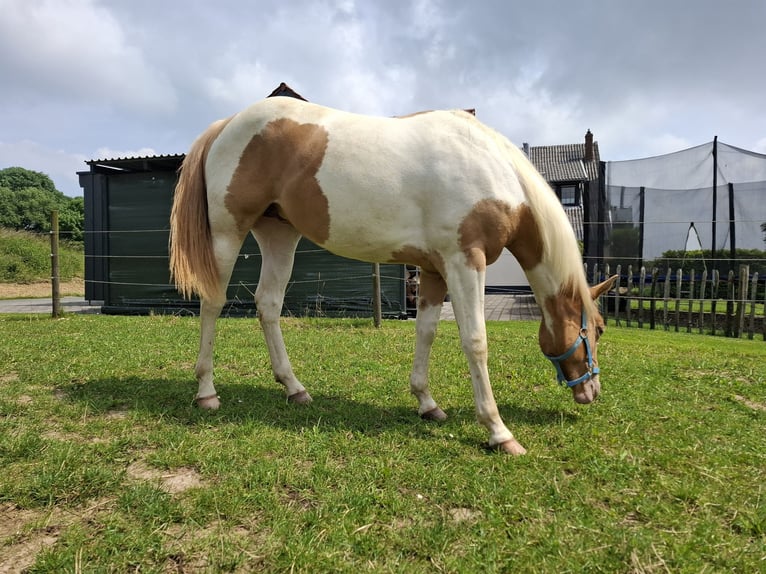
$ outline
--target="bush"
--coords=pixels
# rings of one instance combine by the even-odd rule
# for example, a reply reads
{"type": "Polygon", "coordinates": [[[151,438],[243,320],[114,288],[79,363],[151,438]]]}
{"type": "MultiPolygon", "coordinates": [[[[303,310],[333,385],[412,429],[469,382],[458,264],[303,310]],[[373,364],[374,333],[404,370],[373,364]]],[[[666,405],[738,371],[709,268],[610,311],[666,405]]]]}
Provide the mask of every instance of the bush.
{"type": "MultiPolygon", "coordinates": [[[[0,282],[9,283],[27,283],[41,281],[49,281],[51,275],[50,242],[49,236],[41,235],[25,232],[0,229],[0,282]]],[[[82,244],[63,241],[60,245],[59,262],[60,279],[66,280],[84,276],[84,257],[82,244]]]]}
{"type": "MultiPolygon", "coordinates": [[[[699,275],[706,267],[710,275],[712,271],[711,254],[710,250],[686,252],[682,250],[665,251],[660,259],[643,263],[648,271],[657,266],[661,274],[666,273],[668,266],[675,272],[678,268],[682,268],[685,274],[693,270],[699,275]]],[[[738,274],[740,264],[748,264],[751,275],[757,271],[762,278],[766,272],[766,251],[755,249],[736,249],[736,259],[733,269],[738,274]]],[[[715,253],[718,260],[718,268],[721,274],[727,274],[730,267],[729,250],[720,250],[715,253]]]]}

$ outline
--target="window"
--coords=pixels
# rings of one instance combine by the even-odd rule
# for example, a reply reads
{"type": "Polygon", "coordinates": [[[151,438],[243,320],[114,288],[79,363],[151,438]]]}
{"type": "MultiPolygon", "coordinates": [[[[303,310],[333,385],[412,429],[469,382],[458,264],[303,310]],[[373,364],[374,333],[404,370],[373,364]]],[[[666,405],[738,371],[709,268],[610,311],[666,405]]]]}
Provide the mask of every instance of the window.
{"type": "Polygon", "coordinates": [[[574,206],[579,205],[579,201],[578,186],[573,184],[563,185],[559,186],[559,195],[562,205],[569,206],[574,206]]]}

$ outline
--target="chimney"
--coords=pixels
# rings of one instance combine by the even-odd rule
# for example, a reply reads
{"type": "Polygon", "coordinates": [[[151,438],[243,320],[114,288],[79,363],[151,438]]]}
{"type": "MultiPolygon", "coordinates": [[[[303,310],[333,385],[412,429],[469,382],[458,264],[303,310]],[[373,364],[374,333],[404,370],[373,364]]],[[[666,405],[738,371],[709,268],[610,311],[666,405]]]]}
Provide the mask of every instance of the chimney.
{"type": "Polygon", "coordinates": [[[589,129],[588,129],[585,135],[585,139],[584,162],[591,162],[594,160],[594,156],[593,135],[589,129]]]}
{"type": "Polygon", "coordinates": [[[523,142],[523,151],[529,158],[530,147],[528,143],[529,142],[523,142]]]}

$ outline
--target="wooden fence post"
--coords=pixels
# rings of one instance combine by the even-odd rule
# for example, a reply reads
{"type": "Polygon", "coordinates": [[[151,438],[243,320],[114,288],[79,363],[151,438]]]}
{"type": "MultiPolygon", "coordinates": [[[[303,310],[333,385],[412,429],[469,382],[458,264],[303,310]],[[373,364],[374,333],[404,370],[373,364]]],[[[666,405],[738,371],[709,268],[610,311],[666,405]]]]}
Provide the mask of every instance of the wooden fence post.
{"type": "MultiPolygon", "coordinates": [[[[608,315],[608,305],[607,303],[609,295],[607,292],[607,296],[599,298],[599,303],[600,309],[605,325],[607,325],[608,315]]],[[[610,277],[610,264],[606,262],[604,276],[606,278],[610,277]]]]}
{"type": "Polygon", "coordinates": [[[707,269],[704,269],[702,273],[700,284],[700,295],[699,318],[699,326],[698,331],[701,335],[704,331],[704,316],[705,294],[707,278],[707,269]]]}
{"type": "Polygon", "coordinates": [[[717,323],[716,309],[720,277],[720,272],[716,269],[713,270],[711,293],[711,313],[712,323],[711,334],[715,336],[716,330],[716,321],[717,323]]]}
{"type": "Polygon", "coordinates": [[[680,306],[682,285],[683,273],[681,268],[679,268],[676,273],[676,292],[675,327],[675,332],[679,332],[680,322],[680,306]]]}
{"type": "Polygon", "coordinates": [[[52,297],[52,317],[57,318],[62,316],[60,296],[59,259],[59,212],[55,210],[51,212],[51,229],[50,233],[51,251],[51,275],[52,297]]]}
{"type": "Polygon", "coordinates": [[[687,333],[691,333],[692,329],[693,311],[694,292],[695,286],[695,273],[693,269],[690,272],[689,295],[689,304],[687,318],[687,333]]]}
{"type": "Polygon", "coordinates": [[[625,293],[625,324],[630,328],[630,317],[632,298],[630,293],[633,288],[633,266],[628,264],[628,279],[626,283],[627,290],[625,293]]]}
{"type": "Polygon", "coordinates": [[[644,292],[646,277],[646,270],[644,266],[640,267],[639,284],[639,294],[638,327],[643,329],[644,309],[644,292]]]}
{"type": "Polygon", "coordinates": [[[373,263],[373,315],[374,325],[377,329],[381,326],[382,320],[381,285],[380,278],[380,267],[379,263],[373,263]]]}
{"type": "Polygon", "coordinates": [[[733,320],[734,310],[735,286],[735,277],[734,270],[730,268],[728,275],[726,310],[725,332],[725,336],[732,337],[734,332],[733,320]]]}
{"type": "MultiPolygon", "coordinates": [[[[757,299],[757,292],[759,272],[754,272],[751,285],[751,293],[750,302],[751,300],[748,334],[748,339],[753,340],[755,331],[755,315],[757,299]]],[[[764,310],[764,322],[766,322],[766,307],[764,310]]]]}
{"type": "Polygon", "coordinates": [[[656,305],[658,282],[658,268],[654,267],[651,274],[652,280],[651,294],[650,309],[650,329],[653,330],[656,328],[656,320],[655,316],[656,312],[656,305]]]}
{"type": "Polygon", "coordinates": [[[672,271],[670,267],[668,267],[666,272],[664,288],[663,305],[663,323],[665,331],[669,330],[668,310],[668,306],[670,295],[670,291],[671,275],[672,271]]]}
{"type": "Polygon", "coordinates": [[[621,273],[621,265],[618,264],[616,271],[617,277],[615,288],[614,310],[615,324],[619,326],[621,322],[619,313],[620,307],[620,295],[621,273]]]}
{"type": "Polygon", "coordinates": [[[763,302],[764,306],[764,314],[762,322],[763,341],[766,342],[766,281],[764,287],[764,298],[763,302]]]}
{"type": "Polygon", "coordinates": [[[739,289],[736,314],[735,333],[735,337],[740,338],[744,332],[745,310],[745,306],[749,297],[748,295],[749,279],[749,265],[745,264],[741,264],[739,271],[739,289]]]}

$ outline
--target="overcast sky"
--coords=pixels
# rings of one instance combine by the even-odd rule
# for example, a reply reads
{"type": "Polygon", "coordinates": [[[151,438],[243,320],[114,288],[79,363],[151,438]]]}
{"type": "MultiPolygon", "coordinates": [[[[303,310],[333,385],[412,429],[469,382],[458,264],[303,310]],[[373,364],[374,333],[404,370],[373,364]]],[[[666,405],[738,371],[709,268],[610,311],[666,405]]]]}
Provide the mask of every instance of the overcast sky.
{"type": "Polygon", "coordinates": [[[49,174],[59,190],[71,196],[82,194],[75,172],[87,169],[86,160],[129,156],[184,153],[197,135],[213,120],[233,114],[285,82],[312,102],[357,112],[389,116],[436,108],[476,107],[478,117],[518,144],[545,145],[581,142],[587,129],[594,132],[603,160],[633,159],[674,151],[711,141],[714,135],[729,144],[766,154],[766,0],[751,0],[289,0],[0,0],[0,168],[19,166],[49,174]]]}

